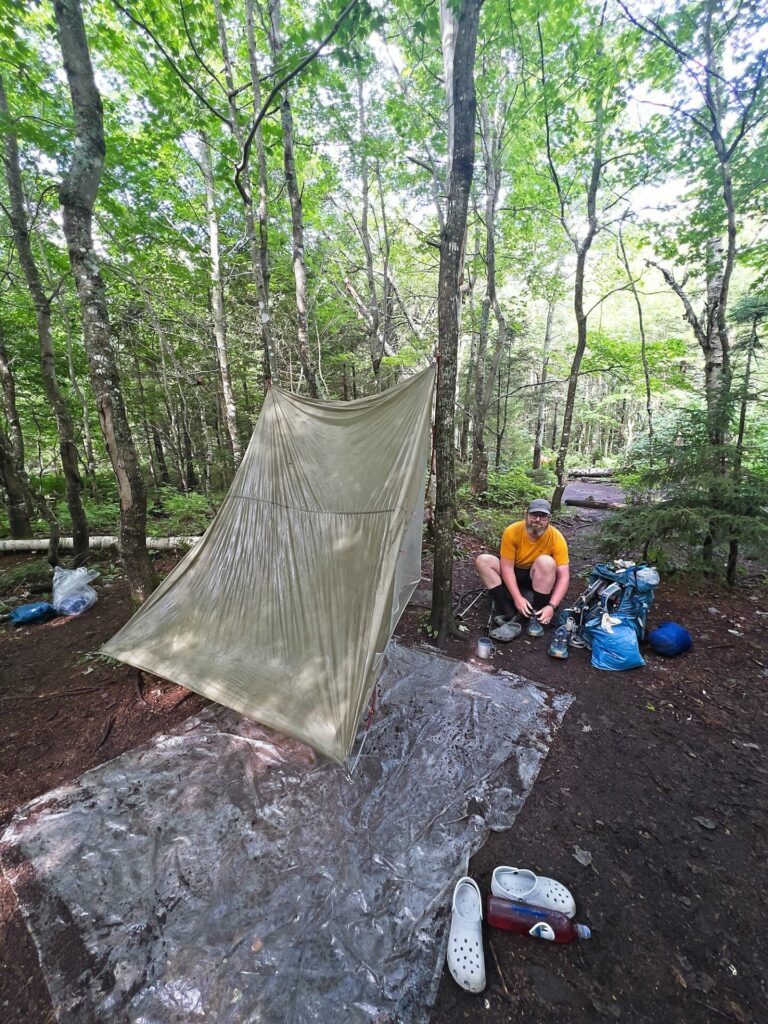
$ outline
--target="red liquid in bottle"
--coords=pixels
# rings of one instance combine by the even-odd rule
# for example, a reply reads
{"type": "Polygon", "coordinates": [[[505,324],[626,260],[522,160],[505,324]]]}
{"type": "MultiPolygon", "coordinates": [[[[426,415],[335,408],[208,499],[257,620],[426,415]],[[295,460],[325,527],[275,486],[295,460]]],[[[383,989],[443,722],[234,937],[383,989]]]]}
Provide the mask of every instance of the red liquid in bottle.
{"type": "Polygon", "coordinates": [[[490,926],[521,934],[559,943],[567,943],[576,938],[591,938],[591,930],[585,925],[577,924],[561,913],[509,900],[491,895],[487,903],[487,922],[490,926]]]}

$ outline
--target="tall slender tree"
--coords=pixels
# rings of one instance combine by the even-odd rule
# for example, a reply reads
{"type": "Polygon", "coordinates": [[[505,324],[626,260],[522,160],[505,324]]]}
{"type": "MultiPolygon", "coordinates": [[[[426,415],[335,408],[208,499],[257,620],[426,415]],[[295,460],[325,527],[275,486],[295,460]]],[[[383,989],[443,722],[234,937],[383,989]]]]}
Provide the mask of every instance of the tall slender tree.
{"type": "Polygon", "coordinates": [[[154,572],[146,546],[146,493],[124,401],[112,342],[106,292],[92,235],[93,210],[102,172],[106,148],[104,135],[102,102],[96,84],[79,0],[53,0],[58,38],[69,88],[75,123],[75,142],[68,169],[58,190],[69,257],[80,301],[84,337],[103,436],[117,480],[120,506],[120,550],[134,600],[142,603],[154,589],[154,572]]]}
{"type": "MultiPolygon", "coordinates": [[[[280,106],[283,148],[283,163],[285,180],[291,211],[293,258],[296,304],[296,321],[300,361],[309,393],[312,398],[319,398],[316,370],[309,347],[308,294],[303,207],[295,160],[294,124],[288,87],[286,83],[283,89],[280,106]]],[[[279,73],[283,46],[281,22],[281,0],[269,0],[269,38],[274,75],[279,73]]]]}
{"type": "Polygon", "coordinates": [[[681,281],[670,266],[652,261],[679,300],[704,357],[705,395],[711,444],[722,447],[728,433],[730,414],[731,361],[728,316],[731,284],[739,248],[737,203],[740,191],[743,204],[752,206],[759,195],[750,159],[760,142],[758,129],[768,118],[768,49],[760,35],[766,17],[760,5],[729,0],[703,0],[663,16],[638,17],[620,2],[628,21],[642,30],[650,44],[652,57],[665,56],[660,66],[658,59],[650,61],[650,76],[672,94],[665,126],[677,157],[684,157],[684,174],[692,185],[697,201],[689,222],[680,226],[677,253],[685,252],[687,266],[697,262],[704,295],[703,308],[699,313],[687,278],[681,281]]]}
{"type": "Polygon", "coordinates": [[[447,120],[447,175],[448,187],[445,219],[440,239],[440,265],[438,287],[439,362],[435,412],[436,487],[433,596],[431,625],[441,643],[457,629],[453,615],[452,600],[454,525],[456,497],[454,436],[461,279],[469,200],[474,172],[476,100],[474,71],[479,20],[483,0],[463,0],[456,11],[447,0],[441,0],[440,8],[447,120]]]}
{"type": "Polygon", "coordinates": [[[219,242],[219,225],[210,144],[206,135],[202,137],[200,150],[202,171],[205,184],[208,219],[209,253],[211,272],[211,299],[213,318],[213,327],[217,358],[222,390],[226,426],[232,448],[235,469],[239,466],[242,459],[242,447],[239,436],[228,349],[219,242]]]}
{"type": "Polygon", "coordinates": [[[73,541],[73,563],[76,567],[86,562],[89,546],[88,524],[81,497],[83,486],[79,471],[77,450],[73,423],[67,403],[58,383],[51,325],[51,298],[46,294],[34,254],[28,223],[17,139],[11,127],[11,119],[3,81],[0,76],[0,113],[8,125],[4,135],[4,165],[10,203],[9,217],[19,260],[35,310],[44,391],[55,415],[59,440],[59,449],[65,480],[66,499],[72,525],[73,541]]]}

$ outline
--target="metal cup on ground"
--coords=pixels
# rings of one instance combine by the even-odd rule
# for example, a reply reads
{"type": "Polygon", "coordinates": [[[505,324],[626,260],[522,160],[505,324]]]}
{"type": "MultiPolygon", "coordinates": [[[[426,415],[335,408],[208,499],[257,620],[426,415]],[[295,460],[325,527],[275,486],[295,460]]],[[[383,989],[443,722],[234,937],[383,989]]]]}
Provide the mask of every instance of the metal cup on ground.
{"type": "Polygon", "coordinates": [[[478,657],[484,660],[489,660],[496,651],[495,647],[490,639],[485,637],[482,637],[477,640],[477,646],[476,651],[478,657]]]}

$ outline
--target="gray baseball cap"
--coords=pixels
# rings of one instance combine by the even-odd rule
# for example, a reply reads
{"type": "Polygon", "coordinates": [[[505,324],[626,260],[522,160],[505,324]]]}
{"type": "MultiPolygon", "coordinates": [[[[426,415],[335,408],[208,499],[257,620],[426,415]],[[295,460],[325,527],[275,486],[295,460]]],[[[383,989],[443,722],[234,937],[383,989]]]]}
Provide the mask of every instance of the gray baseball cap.
{"type": "Polygon", "coordinates": [[[551,517],[551,505],[548,500],[541,498],[536,498],[530,502],[527,511],[531,513],[535,512],[544,513],[551,517]]]}

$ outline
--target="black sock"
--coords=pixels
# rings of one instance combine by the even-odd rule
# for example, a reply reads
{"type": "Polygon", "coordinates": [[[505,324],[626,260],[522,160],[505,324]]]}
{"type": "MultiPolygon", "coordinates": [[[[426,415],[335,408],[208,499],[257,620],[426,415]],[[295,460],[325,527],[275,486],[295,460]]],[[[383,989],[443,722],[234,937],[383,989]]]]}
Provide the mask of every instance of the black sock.
{"type": "Polygon", "coordinates": [[[512,617],[516,611],[515,607],[507,590],[505,585],[502,583],[493,588],[489,588],[489,593],[491,597],[496,614],[512,617]]]}
{"type": "Polygon", "coordinates": [[[534,611],[538,611],[550,603],[550,594],[546,594],[534,591],[533,594],[532,606],[534,611]]]}

